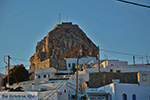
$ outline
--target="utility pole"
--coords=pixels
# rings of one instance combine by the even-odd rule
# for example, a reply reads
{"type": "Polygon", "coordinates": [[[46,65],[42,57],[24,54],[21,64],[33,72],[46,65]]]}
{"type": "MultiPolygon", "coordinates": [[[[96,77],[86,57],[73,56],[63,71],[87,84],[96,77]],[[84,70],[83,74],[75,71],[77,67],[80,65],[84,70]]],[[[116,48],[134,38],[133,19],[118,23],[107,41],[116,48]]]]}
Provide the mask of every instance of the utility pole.
{"type": "Polygon", "coordinates": [[[99,45],[98,48],[98,72],[100,72],[100,55],[99,50],[100,52],[99,45]]]}
{"type": "Polygon", "coordinates": [[[7,67],[8,72],[7,79],[7,85],[5,86],[9,87],[9,73],[10,61],[10,56],[8,54],[7,58],[8,56],[8,62],[5,61],[5,57],[7,56],[4,56],[4,63],[6,63],[8,68],[7,67]]]}
{"type": "Polygon", "coordinates": [[[135,67],[135,56],[133,56],[133,64],[135,67]]]}
{"type": "Polygon", "coordinates": [[[79,60],[78,55],[78,51],[77,54],[77,62],[76,75],[76,100],[78,100],[78,64],[79,60]]]}
{"type": "Polygon", "coordinates": [[[10,56],[8,54],[8,78],[7,76],[8,88],[9,86],[9,73],[10,61],[10,56]]]}

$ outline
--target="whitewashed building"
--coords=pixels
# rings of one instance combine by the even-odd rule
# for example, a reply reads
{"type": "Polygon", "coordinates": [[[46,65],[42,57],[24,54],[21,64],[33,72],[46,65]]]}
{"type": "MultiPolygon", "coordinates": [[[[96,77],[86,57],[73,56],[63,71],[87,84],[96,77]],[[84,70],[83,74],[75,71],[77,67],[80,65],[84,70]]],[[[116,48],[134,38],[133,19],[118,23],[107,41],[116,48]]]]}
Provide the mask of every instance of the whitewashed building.
{"type": "Polygon", "coordinates": [[[92,100],[89,98],[94,97],[92,98],[94,99],[99,97],[104,98],[99,100],[150,100],[150,87],[147,87],[141,86],[137,84],[120,83],[119,84],[119,80],[114,80],[113,83],[107,85],[99,88],[87,88],[85,91],[86,99],[88,100],[92,100]],[[108,98],[106,98],[107,96],[105,96],[101,95],[105,93],[107,93],[108,96],[108,98]],[[94,95],[90,95],[90,97],[89,96],[88,94],[91,93],[94,95]],[[100,94],[95,96],[95,94],[96,94],[98,93],[100,94]]]}
{"type": "Polygon", "coordinates": [[[70,70],[76,67],[77,65],[77,59],[75,58],[65,58],[66,60],[67,70],[70,70]]]}
{"type": "MultiPolygon", "coordinates": [[[[97,64],[98,62],[96,59],[96,57],[83,57],[79,59],[79,65],[82,64],[97,64]]],[[[77,65],[77,58],[65,58],[66,60],[67,70],[71,70],[71,69],[76,67],[77,65]]]]}
{"type": "Polygon", "coordinates": [[[100,71],[103,72],[135,72],[146,71],[150,71],[150,65],[144,64],[138,64],[132,65],[128,65],[128,62],[126,61],[112,60],[105,60],[107,61],[103,61],[100,65],[100,71]]]}
{"type": "Polygon", "coordinates": [[[101,68],[106,68],[111,66],[115,66],[128,65],[128,62],[126,61],[112,60],[104,60],[101,64],[101,68]]]}
{"type": "Polygon", "coordinates": [[[142,64],[137,64],[135,65],[122,65],[114,66],[116,65],[112,66],[109,66],[103,67],[102,66],[100,70],[103,72],[105,71],[106,72],[135,72],[146,71],[150,71],[150,65],[142,64]]]}
{"type": "Polygon", "coordinates": [[[55,74],[55,73],[57,70],[55,68],[51,67],[49,68],[39,69],[35,69],[35,80],[45,80],[50,78],[54,78],[55,74]]]}

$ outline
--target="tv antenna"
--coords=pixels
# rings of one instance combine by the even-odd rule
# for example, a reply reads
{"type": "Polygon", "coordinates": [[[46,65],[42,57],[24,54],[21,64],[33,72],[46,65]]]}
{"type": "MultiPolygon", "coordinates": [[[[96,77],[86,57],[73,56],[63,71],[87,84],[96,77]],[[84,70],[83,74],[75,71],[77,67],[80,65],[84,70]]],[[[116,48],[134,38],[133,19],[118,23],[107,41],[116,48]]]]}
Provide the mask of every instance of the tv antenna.
{"type": "Polygon", "coordinates": [[[59,23],[60,25],[61,17],[61,13],[59,13],[59,23]]]}
{"type": "Polygon", "coordinates": [[[137,3],[124,0],[116,0],[118,1],[130,4],[139,6],[143,7],[150,8],[150,6],[145,5],[137,3]]]}

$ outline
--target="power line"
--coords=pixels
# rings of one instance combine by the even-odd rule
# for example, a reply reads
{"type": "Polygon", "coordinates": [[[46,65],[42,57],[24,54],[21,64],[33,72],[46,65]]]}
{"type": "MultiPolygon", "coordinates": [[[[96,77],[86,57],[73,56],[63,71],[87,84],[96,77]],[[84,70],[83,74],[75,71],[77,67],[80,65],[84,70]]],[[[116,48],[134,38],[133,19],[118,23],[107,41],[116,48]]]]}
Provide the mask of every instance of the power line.
{"type": "MultiPolygon", "coordinates": [[[[15,59],[11,57],[11,60],[15,62],[17,64],[15,65],[20,65],[20,63],[15,60],[15,59]]],[[[24,65],[24,67],[27,67],[31,65],[29,65],[24,65]]]]}
{"type": "MultiPolygon", "coordinates": [[[[67,81],[63,81],[61,82],[53,89],[51,90],[57,90],[67,81]]],[[[51,92],[47,94],[43,97],[40,98],[43,98],[39,100],[43,100],[44,98],[44,97],[48,96],[46,99],[46,100],[54,94],[56,92],[51,92]]]]}
{"type": "MultiPolygon", "coordinates": [[[[64,81],[58,88],[57,90],[61,88],[64,84],[66,81],[64,81]]],[[[56,91],[54,92],[50,95],[47,97],[47,99],[53,95],[56,91]]]]}
{"type": "MultiPolygon", "coordinates": [[[[11,57],[12,61],[13,60],[18,66],[19,64],[15,59],[11,57]]],[[[24,65],[24,67],[27,67],[31,65],[29,65],[24,65]]]]}
{"type": "MultiPolygon", "coordinates": [[[[15,79],[16,83],[18,83],[18,81],[16,77],[12,71],[12,73],[12,74],[15,79]]],[[[10,59],[14,61],[16,64],[17,62],[15,60],[10,57],[10,59]]],[[[12,68],[11,68],[13,72],[14,70],[14,72],[16,71],[12,68]]],[[[9,70],[11,69],[7,69],[9,70]]],[[[9,72],[10,71],[8,71],[8,72],[9,72]]],[[[9,73],[8,74],[9,76],[9,73]]]]}
{"type": "Polygon", "coordinates": [[[18,62],[11,58],[11,60],[13,60],[18,66],[19,63],[18,62]]]}
{"type": "MultiPolygon", "coordinates": [[[[61,83],[59,84],[53,89],[51,90],[56,90],[57,87],[65,81],[61,81],[63,82],[59,82],[61,83]]],[[[51,92],[47,94],[43,97],[40,97],[43,99],[45,99],[43,98],[51,94],[51,92]]],[[[40,100],[41,100],[41,99],[40,98],[40,100]]]]}
{"type": "Polygon", "coordinates": [[[29,60],[17,58],[11,57],[12,58],[16,60],[25,61],[29,62],[29,60]]]}
{"type": "Polygon", "coordinates": [[[114,53],[123,55],[134,56],[146,57],[150,57],[150,56],[144,55],[133,54],[120,52],[116,51],[114,51],[103,49],[98,49],[105,52],[107,52],[114,53]]]}
{"type": "Polygon", "coordinates": [[[139,6],[143,7],[150,8],[150,6],[145,5],[141,4],[128,1],[122,0],[116,0],[118,1],[130,4],[139,6]]]}

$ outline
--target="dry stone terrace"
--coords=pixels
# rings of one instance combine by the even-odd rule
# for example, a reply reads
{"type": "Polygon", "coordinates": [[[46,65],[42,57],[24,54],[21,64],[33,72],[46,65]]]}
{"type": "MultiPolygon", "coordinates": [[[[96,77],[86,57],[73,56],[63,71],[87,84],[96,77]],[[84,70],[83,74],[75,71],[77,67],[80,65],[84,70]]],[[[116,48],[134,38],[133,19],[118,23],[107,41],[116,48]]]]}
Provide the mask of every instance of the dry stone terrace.
{"type": "Polygon", "coordinates": [[[121,73],[105,72],[95,72],[93,73],[89,73],[89,87],[92,88],[97,88],[102,86],[107,85],[113,82],[111,81],[114,79],[119,79],[120,81],[120,83],[126,83],[137,84],[138,82],[137,76],[137,72],[133,72],[121,73]]]}

